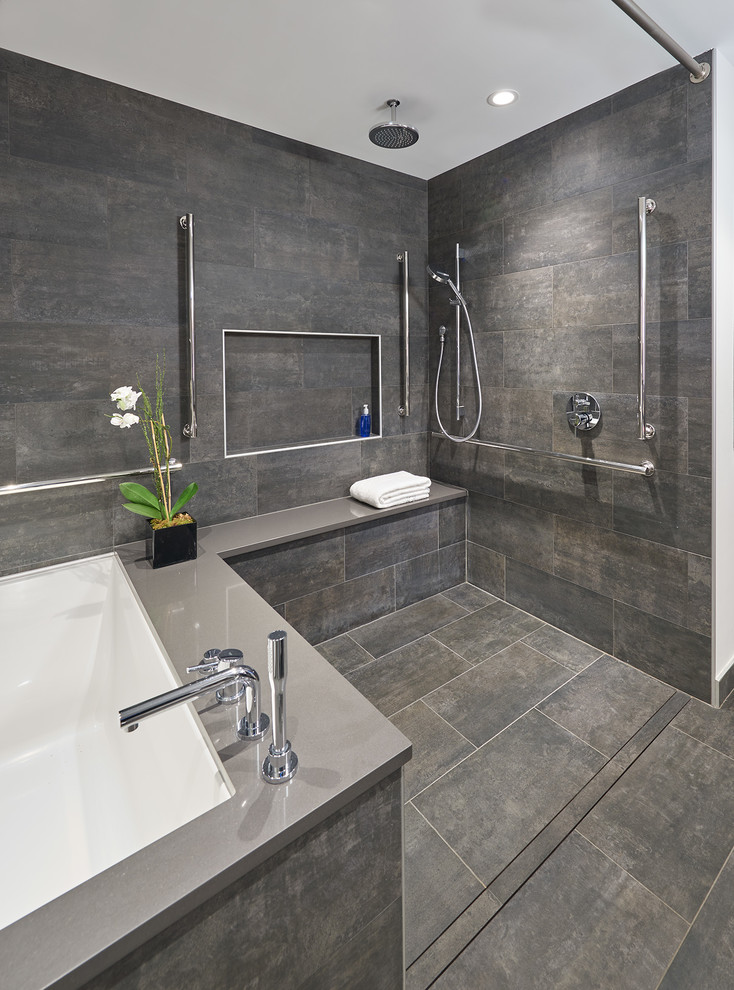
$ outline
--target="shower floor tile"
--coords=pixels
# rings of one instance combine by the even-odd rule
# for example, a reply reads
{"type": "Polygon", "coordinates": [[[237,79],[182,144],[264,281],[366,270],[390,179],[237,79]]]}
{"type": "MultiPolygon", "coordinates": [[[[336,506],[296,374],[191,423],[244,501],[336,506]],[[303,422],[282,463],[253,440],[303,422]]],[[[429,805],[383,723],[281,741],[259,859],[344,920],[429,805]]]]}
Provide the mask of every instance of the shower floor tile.
{"type": "Polygon", "coordinates": [[[440,687],[424,699],[426,704],[475,745],[480,746],[545,698],[573,676],[570,670],[531,649],[522,643],[515,643],[496,655],[472,668],[454,680],[440,687]]]}
{"type": "Polygon", "coordinates": [[[463,657],[473,663],[480,663],[543,625],[542,621],[503,601],[498,601],[445,625],[434,633],[435,637],[463,657]]]}
{"type": "Polygon", "coordinates": [[[731,923],[734,829],[734,712],[715,710],[466,583],[322,644],[324,655],[384,711],[413,744],[413,760],[405,769],[407,990],[466,988],[614,990],[718,990],[734,984],[731,923]]]}
{"type": "Polygon", "coordinates": [[[538,712],[530,711],[516,722],[420,794],[412,803],[484,884],[488,885],[578,792],[604,764],[604,759],[598,752],[538,712]]]}
{"type": "Polygon", "coordinates": [[[608,757],[613,756],[638,728],[660,708],[675,693],[674,689],[614,658],[604,655],[556,691],[538,707],[540,711],[584,740],[608,757]]]}
{"type": "Polygon", "coordinates": [[[670,725],[646,750],[579,826],[578,830],[601,850],[687,920],[692,921],[734,844],[734,762],[670,725]]]}
{"type": "Polygon", "coordinates": [[[467,610],[440,594],[384,616],[350,631],[350,637],[376,658],[384,656],[467,614],[467,610]]]}
{"type": "Polygon", "coordinates": [[[405,767],[404,772],[405,799],[409,800],[419,793],[466,757],[475,751],[474,745],[422,702],[418,701],[392,716],[390,720],[413,743],[413,757],[405,767]]]}
{"type": "Polygon", "coordinates": [[[516,990],[548,990],[559,987],[571,990],[654,990],[688,928],[683,919],[576,833],[572,833],[511,901],[503,907],[432,986],[437,990],[466,990],[470,988],[512,988],[516,990]]]}
{"type": "Polygon", "coordinates": [[[385,715],[390,716],[418,700],[438,686],[446,683],[471,668],[469,664],[429,635],[395,651],[379,658],[347,675],[347,679],[385,715]]]}
{"type": "Polygon", "coordinates": [[[405,816],[405,911],[413,920],[406,934],[406,962],[409,966],[485,888],[454,852],[419,813],[409,804],[405,816]]]}

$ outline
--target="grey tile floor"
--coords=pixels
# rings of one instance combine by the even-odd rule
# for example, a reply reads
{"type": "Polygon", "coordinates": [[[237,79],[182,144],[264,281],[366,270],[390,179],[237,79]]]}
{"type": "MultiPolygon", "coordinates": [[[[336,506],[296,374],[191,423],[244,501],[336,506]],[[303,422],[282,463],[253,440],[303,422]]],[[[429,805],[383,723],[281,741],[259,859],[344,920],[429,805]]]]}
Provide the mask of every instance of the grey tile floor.
{"type": "Polygon", "coordinates": [[[413,742],[413,758],[405,770],[405,853],[406,983],[407,990],[501,990],[572,990],[724,990],[734,985],[734,710],[718,711],[466,583],[321,644],[316,648],[413,742]]]}

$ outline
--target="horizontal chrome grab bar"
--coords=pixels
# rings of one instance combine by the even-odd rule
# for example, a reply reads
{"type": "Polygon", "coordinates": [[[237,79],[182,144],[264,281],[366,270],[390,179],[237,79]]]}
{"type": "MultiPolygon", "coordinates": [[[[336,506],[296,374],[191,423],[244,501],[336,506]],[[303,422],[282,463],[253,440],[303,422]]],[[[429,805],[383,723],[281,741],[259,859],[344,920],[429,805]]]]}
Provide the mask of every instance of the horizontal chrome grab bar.
{"type": "MultiPolygon", "coordinates": [[[[138,469],[132,469],[90,476],[64,478],[44,481],[15,484],[0,486],[0,495],[6,495],[24,492],[39,491],[100,483],[112,479],[126,477],[132,477],[152,474],[154,469],[151,467],[138,469]]],[[[177,462],[169,465],[171,471],[178,471],[184,466],[177,462]]]]}
{"type": "MultiPolygon", "coordinates": [[[[655,465],[647,459],[640,464],[633,464],[558,452],[541,450],[533,448],[472,439],[464,442],[470,445],[475,445],[514,452],[528,453],[591,466],[607,468],[607,469],[650,477],[655,474],[655,465]]],[[[445,439],[441,433],[434,431],[431,435],[440,439],[445,439]]]]}

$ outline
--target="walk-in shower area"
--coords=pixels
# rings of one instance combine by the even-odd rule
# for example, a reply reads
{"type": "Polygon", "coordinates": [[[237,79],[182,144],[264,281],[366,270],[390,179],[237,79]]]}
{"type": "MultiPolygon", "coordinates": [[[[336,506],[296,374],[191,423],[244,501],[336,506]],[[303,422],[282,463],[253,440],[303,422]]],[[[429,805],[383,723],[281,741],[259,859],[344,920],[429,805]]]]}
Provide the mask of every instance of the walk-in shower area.
{"type": "Polygon", "coordinates": [[[318,650],[412,741],[413,756],[404,773],[406,989],[489,987],[541,990],[556,986],[643,989],[729,986],[728,962],[705,948],[720,936],[727,921],[716,914],[730,911],[734,862],[728,858],[734,845],[734,712],[712,708],[466,582],[320,644],[318,650]]]}
{"type": "Polygon", "coordinates": [[[705,701],[711,701],[711,174],[710,87],[693,84],[683,69],[673,69],[429,181],[429,255],[431,267],[447,274],[429,279],[429,338],[432,372],[442,369],[432,416],[431,475],[469,490],[467,576],[476,586],[705,701]],[[465,300],[473,331],[463,314],[465,300]]]}

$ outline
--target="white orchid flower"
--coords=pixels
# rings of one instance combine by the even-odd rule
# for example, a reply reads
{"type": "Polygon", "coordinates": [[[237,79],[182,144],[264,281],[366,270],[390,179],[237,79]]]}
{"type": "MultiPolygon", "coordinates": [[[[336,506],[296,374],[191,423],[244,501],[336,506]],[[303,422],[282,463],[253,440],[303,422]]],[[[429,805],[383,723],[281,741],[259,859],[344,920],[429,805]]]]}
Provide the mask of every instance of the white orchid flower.
{"type": "Polygon", "coordinates": [[[134,409],[137,401],[142,393],[134,390],[128,386],[124,386],[118,388],[110,394],[111,400],[117,403],[118,408],[123,412],[127,410],[134,409]]]}
{"type": "Polygon", "coordinates": [[[126,411],[123,415],[115,414],[110,418],[111,425],[119,427],[122,429],[131,427],[135,424],[139,422],[139,417],[126,411]]]}

